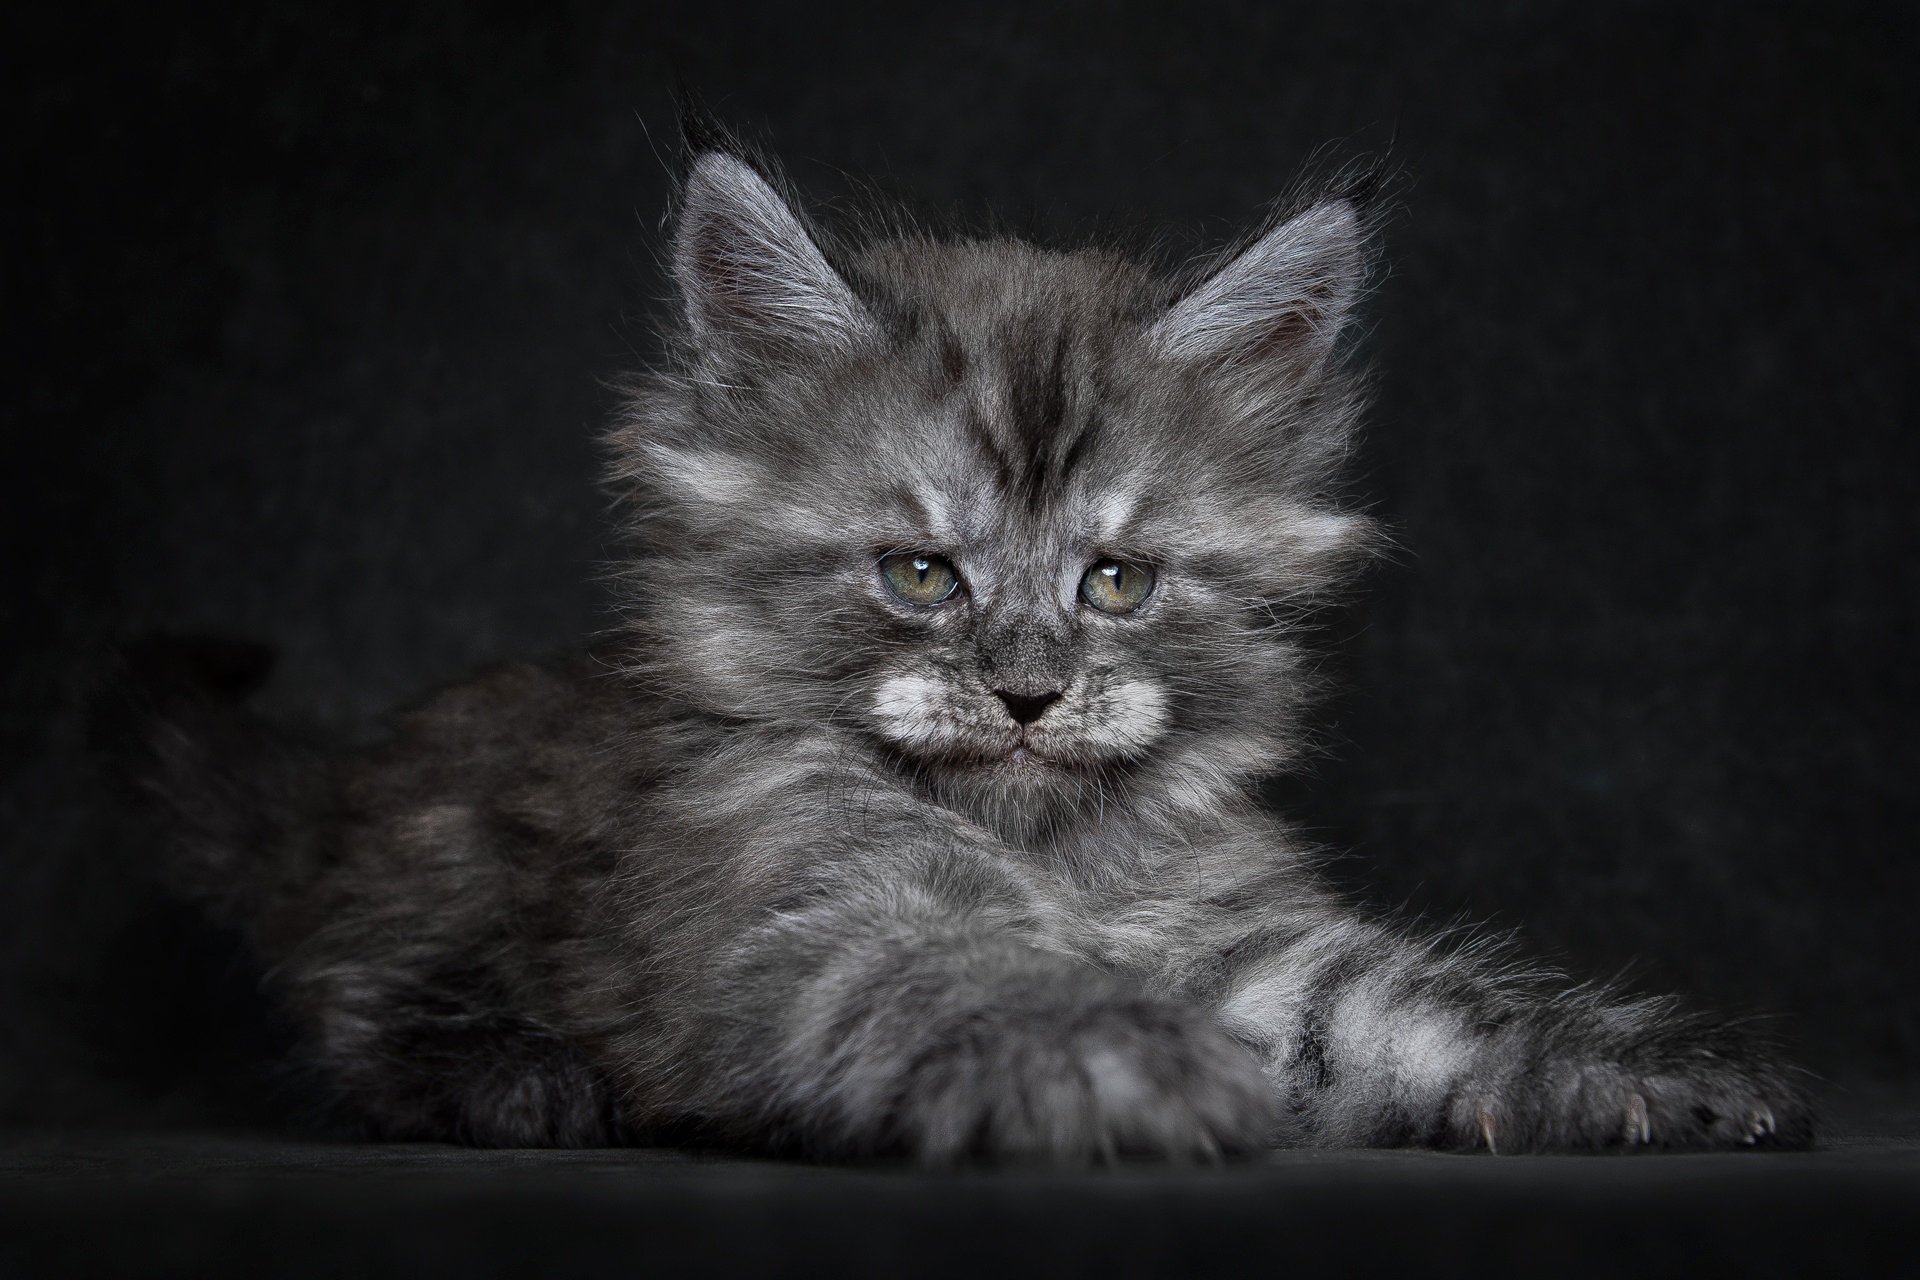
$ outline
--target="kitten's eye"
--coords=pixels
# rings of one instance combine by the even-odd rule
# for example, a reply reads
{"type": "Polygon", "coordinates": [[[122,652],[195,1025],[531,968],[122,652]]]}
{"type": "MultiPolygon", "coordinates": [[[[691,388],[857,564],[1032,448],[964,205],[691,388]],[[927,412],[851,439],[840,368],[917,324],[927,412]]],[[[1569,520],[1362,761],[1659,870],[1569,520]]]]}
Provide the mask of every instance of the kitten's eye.
{"type": "Polygon", "coordinates": [[[950,562],[938,556],[922,553],[896,553],[884,557],[880,562],[881,573],[890,590],[900,599],[914,605],[927,606],[939,604],[950,598],[959,587],[959,576],[950,562]]]}
{"type": "Polygon", "coordinates": [[[1154,583],[1153,571],[1148,567],[1111,559],[1102,559],[1088,569],[1080,584],[1080,595],[1090,606],[1110,614],[1126,614],[1132,612],[1151,593],[1154,583]]]}

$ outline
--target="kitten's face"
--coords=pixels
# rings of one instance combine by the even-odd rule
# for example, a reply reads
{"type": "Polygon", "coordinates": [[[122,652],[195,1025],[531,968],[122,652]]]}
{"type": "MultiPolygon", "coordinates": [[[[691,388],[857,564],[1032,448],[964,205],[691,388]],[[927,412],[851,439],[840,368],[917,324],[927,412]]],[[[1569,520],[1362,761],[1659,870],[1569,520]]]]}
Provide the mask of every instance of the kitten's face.
{"type": "Polygon", "coordinates": [[[1362,539],[1365,522],[1327,507],[1321,492],[1345,435],[1352,399],[1324,367],[1334,324],[1322,311],[1347,305],[1360,265],[1351,214],[1301,227],[1318,209],[1274,232],[1176,302],[1170,286],[1111,254],[1050,254],[1013,243],[885,242],[831,267],[781,201],[739,162],[711,156],[694,169],[675,252],[689,305],[690,367],[643,394],[622,441],[627,477],[645,486],[655,553],[641,565],[647,625],[686,695],[728,715],[836,727],[953,795],[1020,805],[1126,798],[1129,786],[1200,804],[1215,785],[1276,764],[1287,750],[1301,683],[1283,621],[1303,596],[1327,585],[1362,539]]]}

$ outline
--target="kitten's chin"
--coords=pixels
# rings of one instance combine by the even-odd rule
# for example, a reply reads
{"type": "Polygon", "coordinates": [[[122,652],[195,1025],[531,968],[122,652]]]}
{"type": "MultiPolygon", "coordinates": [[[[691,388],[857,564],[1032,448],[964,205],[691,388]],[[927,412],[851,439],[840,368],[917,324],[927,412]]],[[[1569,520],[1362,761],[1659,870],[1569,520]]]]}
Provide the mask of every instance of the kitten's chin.
{"type": "Polygon", "coordinates": [[[947,771],[954,776],[1013,790],[1046,790],[1066,782],[1083,771],[1080,764],[1051,754],[1028,743],[1020,743],[1003,750],[946,762],[947,771]]]}
{"type": "Polygon", "coordinates": [[[990,789],[1046,791],[1072,785],[1105,763],[1073,752],[1050,749],[1049,744],[1018,738],[996,742],[948,743],[941,748],[913,750],[897,743],[896,748],[907,761],[952,785],[984,786],[990,789]]]}
{"type": "Polygon", "coordinates": [[[1020,779],[1036,779],[1062,771],[1064,766],[1021,745],[998,752],[952,753],[921,757],[919,762],[922,766],[957,779],[964,778],[984,780],[997,778],[1020,779]]]}
{"type": "Polygon", "coordinates": [[[1010,744],[937,751],[906,752],[920,766],[955,779],[1037,781],[1071,771],[1074,766],[1024,742],[1016,741],[1010,744]]]}
{"type": "Polygon", "coordinates": [[[975,762],[976,768],[1022,776],[1041,776],[1055,774],[1072,769],[1071,762],[1064,760],[1029,741],[1020,741],[997,751],[983,753],[975,762]]]}

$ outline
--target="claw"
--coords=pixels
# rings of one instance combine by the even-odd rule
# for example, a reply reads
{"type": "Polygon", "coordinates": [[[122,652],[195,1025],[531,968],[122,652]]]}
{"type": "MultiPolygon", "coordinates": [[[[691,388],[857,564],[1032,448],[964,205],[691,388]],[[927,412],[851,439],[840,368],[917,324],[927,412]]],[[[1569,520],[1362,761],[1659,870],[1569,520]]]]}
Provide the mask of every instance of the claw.
{"type": "Polygon", "coordinates": [[[1750,1113],[1748,1125],[1749,1131],[1744,1140],[1747,1145],[1755,1145],[1760,1138],[1773,1136],[1777,1131],[1776,1120],[1770,1108],[1764,1105],[1750,1113]]]}
{"type": "Polygon", "coordinates": [[[1630,1094],[1626,1107],[1625,1124],[1625,1140],[1631,1145],[1648,1145],[1651,1140],[1650,1119],[1647,1105],[1643,1096],[1638,1093],[1630,1094]]]}
{"type": "Polygon", "coordinates": [[[1481,1107],[1476,1115],[1482,1137],[1490,1154],[1497,1155],[1496,1130],[1497,1129],[1493,1115],[1487,1107],[1481,1107]]]}

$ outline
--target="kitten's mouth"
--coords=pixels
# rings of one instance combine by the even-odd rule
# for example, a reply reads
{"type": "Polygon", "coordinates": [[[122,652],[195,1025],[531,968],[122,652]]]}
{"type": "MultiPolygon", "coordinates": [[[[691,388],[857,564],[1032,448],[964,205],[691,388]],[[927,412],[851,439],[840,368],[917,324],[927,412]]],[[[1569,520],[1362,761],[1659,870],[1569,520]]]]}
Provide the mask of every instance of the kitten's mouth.
{"type": "Polygon", "coordinates": [[[922,757],[926,763],[965,773],[1039,776],[1077,768],[1079,762],[1070,748],[1064,755],[1055,749],[1061,744],[1040,744],[1026,736],[1002,737],[995,735],[989,740],[950,744],[946,750],[931,752],[922,757]]]}
{"type": "Polygon", "coordinates": [[[1030,739],[1023,736],[995,756],[989,758],[988,763],[1011,767],[1036,770],[1056,767],[1065,763],[1056,756],[1039,749],[1030,739]]]}
{"type": "Polygon", "coordinates": [[[972,749],[947,756],[948,765],[983,771],[994,771],[1012,769],[1036,771],[1056,766],[1061,762],[1054,757],[1037,750],[1031,742],[1023,738],[1017,738],[1004,744],[977,744],[972,749]]]}

